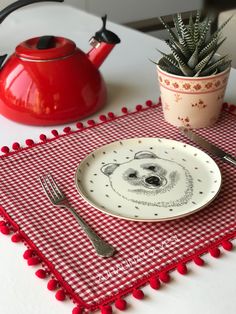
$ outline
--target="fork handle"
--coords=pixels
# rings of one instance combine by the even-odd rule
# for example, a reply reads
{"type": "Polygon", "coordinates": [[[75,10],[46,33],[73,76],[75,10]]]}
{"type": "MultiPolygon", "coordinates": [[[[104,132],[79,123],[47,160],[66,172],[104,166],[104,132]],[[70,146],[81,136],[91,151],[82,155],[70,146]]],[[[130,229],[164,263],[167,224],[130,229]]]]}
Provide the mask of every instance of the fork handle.
{"type": "Polygon", "coordinates": [[[97,254],[100,256],[105,257],[109,257],[113,256],[115,252],[115,248],[100,238],[85,222],[69,204],[66,203],[60,206],[67,208],[74,216],[84,231],[95,249],[97,254]]]}

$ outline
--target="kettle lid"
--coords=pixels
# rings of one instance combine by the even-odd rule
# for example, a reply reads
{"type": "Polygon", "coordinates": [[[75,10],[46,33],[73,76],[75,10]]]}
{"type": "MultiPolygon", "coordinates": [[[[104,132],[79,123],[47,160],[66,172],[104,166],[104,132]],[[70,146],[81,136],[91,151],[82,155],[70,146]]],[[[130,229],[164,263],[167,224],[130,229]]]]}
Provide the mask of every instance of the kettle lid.
{"type": "Polygon", "coordinates": [[[74,53],[76,49],[76,44],[72,41],[68,39],[62,37],[48,36],[43,36],[39,37],[36,37],[25,41],[18,45],[15,50],[16,55],[21,58],[33,60],[50,60],[63,58],[68,56],[74,53]]]}

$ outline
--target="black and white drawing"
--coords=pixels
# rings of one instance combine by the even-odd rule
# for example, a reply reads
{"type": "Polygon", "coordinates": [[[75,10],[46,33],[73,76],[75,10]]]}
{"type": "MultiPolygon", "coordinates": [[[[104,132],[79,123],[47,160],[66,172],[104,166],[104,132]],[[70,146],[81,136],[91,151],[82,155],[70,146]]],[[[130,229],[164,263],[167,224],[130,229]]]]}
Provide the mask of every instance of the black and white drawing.
{"type": "Polygon", "coordinates": [[[150,151],[140,151],[135,154],[133,159],[123,163],[110,163],[106,164],[101,168],[101,172],[109,178],[110,185],[114,192],[121,196],[122,198],[135,203],[150,206],[154,206],[166,208],[174,207],[178,207],[188,203],[192,197],[193,193],[193,179],[189,171],[182,165],[172,160],[160,158],[157,155],[150,151]]]}

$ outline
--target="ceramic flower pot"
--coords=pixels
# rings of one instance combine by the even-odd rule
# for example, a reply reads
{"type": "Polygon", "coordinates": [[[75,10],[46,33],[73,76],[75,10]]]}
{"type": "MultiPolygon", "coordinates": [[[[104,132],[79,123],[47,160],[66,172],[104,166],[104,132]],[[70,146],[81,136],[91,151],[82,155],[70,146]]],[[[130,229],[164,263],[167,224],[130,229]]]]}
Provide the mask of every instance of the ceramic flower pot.
{"type": "Polygon", "coordinates": [[[230,71],[230,68],[216,75],[203,77],[187,77],[179,76],[165,72],[157,66],[158,77],[160,86],[161,95],[164,117],[166,121],[173,125],[178,127],[183,126],[189,128],[200,128],[209,126],[215,123],[219,117],[222,106],[227,83],[230,71]]]}

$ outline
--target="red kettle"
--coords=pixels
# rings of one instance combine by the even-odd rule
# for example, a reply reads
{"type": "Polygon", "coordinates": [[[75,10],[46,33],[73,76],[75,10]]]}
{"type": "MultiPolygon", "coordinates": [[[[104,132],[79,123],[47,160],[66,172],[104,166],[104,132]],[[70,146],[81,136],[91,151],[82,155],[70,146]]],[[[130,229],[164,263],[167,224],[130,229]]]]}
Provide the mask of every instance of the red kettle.
{"type": "MultiPolygon", "coordinates": [[[[62,124],[81,119],[92,114],[97,111],[105,104],[107,95],[105,83],[98,69],[115,45],[120,42],[119,36],[106,29],[106,16],[102,18],[103,26],[90,40],[92,48],[88,53],[85,53],[78,48],[74,42],[67,38],[51,36],[45,36],[29,39],[23,42],[17,46],[14,53],[5,61],[6,55],[0,57],[0,66],[2,66],[0,73],[0,113],[8,118],[21,123],[32,125],[49,125],[62,124]]],[[[45,1],[46,0],[24,0],[17,1],[0,12],[0,23],[13,11],[18,8],[33,3],[45,1]]],[[[65,0],[50,0],[57,2],[62,2],[65,0]]]]}

